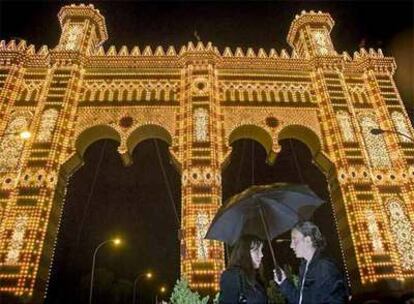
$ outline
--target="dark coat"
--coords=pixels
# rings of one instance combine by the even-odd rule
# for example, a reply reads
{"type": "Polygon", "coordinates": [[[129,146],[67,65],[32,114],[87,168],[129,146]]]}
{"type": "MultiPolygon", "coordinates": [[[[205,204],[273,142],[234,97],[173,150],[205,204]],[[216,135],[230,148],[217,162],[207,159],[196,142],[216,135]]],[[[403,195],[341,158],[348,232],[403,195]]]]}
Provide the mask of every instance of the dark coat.
{"type": "MultiPolygon", "coordinates": [[[[305,279],[302,298],[302,304],[338,304],[347,302],[347,294],[343,276],[338,270],[335,264],[331,259],[323,257],[316,251],[308,267],[308,270],[305,279]]],[[[280,286],[281,292],[287,299],[290,304],[299,304],[300,290],[306,265],[306,261],[302,261],[299,271],[299,286],[297,289],[287,278],[280,286]]]]}
{"type": "Polygon", "coordinates": [[[220,285],[220,289],[219,304],[238,304],[239,302],[240,295],[244,294],[248,304],[267,304],[267,299],[266,292],[264,288],[261,284],[256,281],[252,284],[248,281],[246,276],[241,269],[236,267],[232,267],[224,271],[221,276],[220,285]],[[244,284],[243,284],[241,280],[244,280],[244,284]]]}

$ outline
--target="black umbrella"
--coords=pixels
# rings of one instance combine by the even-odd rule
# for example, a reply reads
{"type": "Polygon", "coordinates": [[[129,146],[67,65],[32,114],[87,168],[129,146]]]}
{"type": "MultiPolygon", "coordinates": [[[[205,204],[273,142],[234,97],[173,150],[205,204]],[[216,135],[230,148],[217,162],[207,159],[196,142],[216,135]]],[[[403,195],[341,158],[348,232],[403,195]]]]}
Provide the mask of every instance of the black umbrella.
{"type": "Polygon", "coordinates": [[[267,239],[271,252],[275,268],[278,269],[273,249],[271,245],[271,239],[289,230],[300,220],[306,220],[310,218],[317,207],[319,207],[323,202],[307,185],[297,185],[282,183],[275,183],[277,184],[252,186],[240,193],[230,198],[224,206],[219,209],[210,226],[205,238],[209,239],[222,241],[232,245],[243,235],[253,235],[264,240],[267,239]]]}

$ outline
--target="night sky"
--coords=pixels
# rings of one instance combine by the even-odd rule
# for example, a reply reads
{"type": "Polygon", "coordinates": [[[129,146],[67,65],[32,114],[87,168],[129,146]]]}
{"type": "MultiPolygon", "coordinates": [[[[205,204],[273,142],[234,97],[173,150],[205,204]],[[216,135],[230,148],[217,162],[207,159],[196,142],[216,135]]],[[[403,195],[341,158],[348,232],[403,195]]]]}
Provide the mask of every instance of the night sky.
{"type": "MultiPolygon", "coordinates": [[[[90,145],[84,156],[85,164],[70,178],[46,303],[86,303],[93,249],[101,242],[116,235],[122,236],[125,244],[119,248],[104,247],[98,252],[95,297],[97,303],[131,303],[131,285],[137,275],[151,269],[156,275],[152,282],[140,281],[139,288],[143,302],[149,304],[159,286],[166,285],[170,292],[179,272],[179,245],[177,235],[178,225],[172,203],[180,215],[180,176],[171,163],[167,144],[158,140],[148,140],[141,143],[134,150],[132,167],[124,167],[116,149],[117,143],[110,140],[102,140],[90,145]],[[169,180],[163,178],[155,145],[158,145],[163,165],[169,180]],[[173,203],[168,195],[167,182],[172,191],[173,203]]],[[[109,39],[104,45],[106,49],[113,43],[119,50],[122,45],[143,47],[148,44],[153,47],[174,45],[177,49],[191,40],[196,42],[195,29],[203,42],[210,41],[222,51],[225,47],[259,48],[280,50],[284,48],[290,51],[286,38],[291,20],[303,9],[328,11],[336,22],[331,35],[337,52],[347,51],[351,54],[361,46],[383,49],[385,55],[394,55],[400,65],[396,77],[407,109],[413,113],[413,8],[413,1],[347,2],[247,2],[188,2],[95,1],[83,3],[93,3],[106,19],[109,39]]],[[[223,201],[252,184],[283,182],[307,183],[322,198],[329,201],[326,181],[323,175],[311,162],[311,156],[306,146],[295,140],[281,141],[282,149],[273,167],[265,164],[265,150],[258,144],[249,140],[239,140],[234,145],[230,163],[223,173],[223,201]]],[[[65,3],[80,3],[76,1],[12,1],[1,1],[0,6],[0,39],[22,38],[39,47],[45,43],[51,48],[57,44],[60,32],[57,13],[65,3]]],[[[323,229],[328,238],[330,254],[340,261],[340,254],[329,203],[316,212],[314,219],[323,229]]],[[[285,244],[279,244],[276,249],[282,262],[295,264],[295,260],[285,244]]]]}

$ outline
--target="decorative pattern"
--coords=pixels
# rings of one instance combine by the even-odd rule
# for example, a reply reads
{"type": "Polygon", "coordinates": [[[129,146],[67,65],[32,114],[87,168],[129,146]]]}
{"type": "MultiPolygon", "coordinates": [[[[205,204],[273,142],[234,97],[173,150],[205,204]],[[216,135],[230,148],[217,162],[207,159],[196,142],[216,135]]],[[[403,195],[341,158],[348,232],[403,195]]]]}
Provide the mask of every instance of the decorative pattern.
{"type": "Polygon", "coordinates": [[[388,203],[387,207],[389,214],[391,230],[393,234],[395,243],[400,256],[401,266],[406,270],[414,270],[414,229],[407,216],[404,212],[401,206],[401,201],[395,199],[391,199],[388,203]]]}
{"type": "Polygon", "coordinates": [[[344,141],[347,142],[351,142],[355,141],[354,131],[352,125],[351,119],[349,113],[344,111],[337,111],[336,115],[341,132],[344,141]]]}
{"type": "Polygon", "coordinates": [[[11,238],[10,247],[6,257],[5,262],[8,265],[13,265],[18,263],[21,250],[23,246],[24,238],[26,230],[28,223],[28,216],[26,215],[19,215],[16,219],[14,227],[11,238]]]}
{"type": "Polygon", "coordinates": [[[85,92],[83,95],[82,102],[165,102],[165,103],[177,101],[177,97],[178,83],[169,80],[161,81],[152,80],[146,81],[134,81],[128,82],[119,80],[110,82],[101,81],[85,82],[85,92]]]}
{"type": "Polygon", "coordinates": [[[80,37],[82,33],[82,26],[77,24],[72,24],[74,25],[70,25],[68,30],[66,43],[65,45],[65,49],[68,50],[73,51],[78,49],[79,47],[79,45],[78,45],[80,37]]]}
{"type": "Polygon", "coordinates": [[[19,162],[24,143],[23,139],[20,138],[19,133],[22,131],[27,129],[28,123],[25,117],[20,116],[11,121],[11,122],[7,128],[5,134],[0,143],[0,173],[9,171],[14,170],[17,166],[19,162]]]}
{"type": "Polygon", "coordinates": [[[382,134],[377,135],[371,134],[371,130],[379,127],[374,114],[364,114],[359,117],[360,119],[360,123],[364,140],[368,154],[370,162],[374,168],[387,167],[391,167],[391,161],[387,151],[386,144],[384,138],[382,134]]]}
{"type": "Polygon", "coordinates": [[[348,87],[351,98],[353,103],[358,105],[365,104],[365,105],[370,104],[370,102],[367,96],[367,94],[363,86],[361,85],[353,85],[348,87]]]}
{"type": "Polygon", "coordinates": [[[209,218],[207,213],[205,212],[199,212],[197,213],[196,222],[196,234],[197,258],[202,260],[208,258],[208,240],[205,240],[204,238],[207,232],[209,225],[209,218]]]}
{"type": "Polygon", "coordinates": [[[370,236],[372,243],[373,249],[375,253],[380,254],[384,253],[384,247],[382,241],[381,235],[379,230],[377,221],[374,213],[373,210],[369,209],[365,211],[365,212],[368,228],[368,232],[370,236]]]}
{"type": "Polygon", "coordinates": [[[200,96],[204,96],[208,95],[210,89],[207,79],[203,77],[198,77],[194,79],[193,84],[193,94],[196,95],[200,96]]]}
{"type": "Polygon", "coordinates": [[[208,132],[208,127],[209,117],[208,110],[204,108],[198,108],[194,110],[194,129],[195,141],[198,142],[204,142],[208,141],[209,137],[208,132]]]}
{"type": "Polygon", "coordinates": [[[214,170],[210,167],[192,167],[190,171],[184,170],[182,176],[182,181],[183,185],[205,185],[203,186],[212,185],[221,185],[221,174],[218,170],[214,170]]]}
{"type": "Polygon", "coordinates": [[[319,55],[327,55],[328,53],[328,44],[327,39],[324,32],[320,31],[313,31],[312,33],[313,39],[317,47],[317,48],[319,55]]]}
{"type": "Polygon", "coordinates": [[[39,98],[39,94],[41,90],[42,84],[42,82],[40,81],[28,80],[24,80],[22,86],[22,88],[19,94],[18,100],[24,102],[35,101],[39,98]]]}
{"type": "Polygon", "coordinates": [[[252,103],[256,102],[279,103],[315,103],[310,93],[311,88],[309,84],[305,83],[301,84],[277,83],[254,83],[220,82],[220,100],[223,102],[247,102],[252,103]]]}
{"type": "Polygon", "coordinates": [[[38,142],[47,142],[51,141],[53,133],[56,123],[58,116],[58,111],[55,109],[51,108],[46,110],[45,110],[42,115],[39,130],[37,134],[37,138],[36,138],[38,142]]]}
{"type": "Polygon", "coordinates": [[[399,138],[401,142],[410,142],[410,139],[407,137],[410,137],[410,133],[407,125],[406,120],[404,116],[401,112],[397,111],[394,111],[391,113],[391,117],[393,121],[395,127],[397,131],[398,132],[403,134],[407,136],[400,135],[399,133],[399,138]]]}

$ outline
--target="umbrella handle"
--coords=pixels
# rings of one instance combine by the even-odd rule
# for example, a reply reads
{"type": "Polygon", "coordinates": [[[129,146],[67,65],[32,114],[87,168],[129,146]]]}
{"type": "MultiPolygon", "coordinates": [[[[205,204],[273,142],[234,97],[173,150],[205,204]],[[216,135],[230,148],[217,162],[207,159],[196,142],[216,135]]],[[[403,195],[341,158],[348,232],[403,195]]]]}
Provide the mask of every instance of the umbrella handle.
{"type": "Polygon", "coordinates": [[[270,234],[269,235],[267,224],[264,215],[262,206],[260,204],[259,209],[259,211],[262,222],[265,232],[268,244],[271,254],[273,262],[278,280],[281,280],[282,276],[282,274],[279,266],[276,260],[275,254],[271,243],[270,234]]]}

